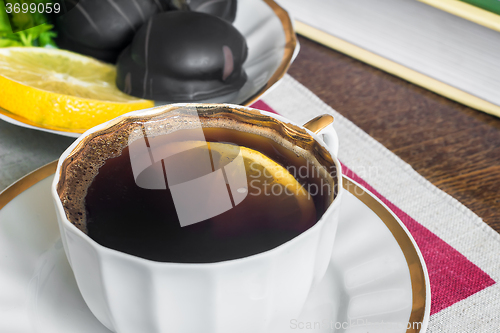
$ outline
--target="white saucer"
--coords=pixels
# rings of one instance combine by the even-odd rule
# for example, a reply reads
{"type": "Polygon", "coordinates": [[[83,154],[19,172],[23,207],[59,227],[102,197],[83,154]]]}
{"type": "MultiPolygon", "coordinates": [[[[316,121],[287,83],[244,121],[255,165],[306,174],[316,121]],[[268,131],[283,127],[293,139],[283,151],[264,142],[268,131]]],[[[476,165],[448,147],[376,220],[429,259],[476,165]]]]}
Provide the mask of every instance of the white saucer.
{"type": "MultiPolygon", "coordinates": [[[[423,333],[427,327],[430,310],[430,289],[427,271],[420,253],[409,233],[394,214],[373,195],[348,178],[344,177],[344,186],[347,190],[343,199],[339,227],[330,266],[322,283],[312,292],[300,317],[290,319],[288,332],[304,332],[423,333]]],[[[63,249],[49,190],[56,164],[51,163],[23,178],[0,194],[0,332],[39,333],[110,333],[92,314],[81,297],[63,249]]]]}
{"type": "MultiPolygon", "coordinates": [[[[196,102],[203,103],[228,103],[248,106],[260,98],[278,83],[282,78],[291,64],[298,54],[300,48],[294,30],[292,21],[287,12],[272,0],[238,0],[236,18],[232,25],[245,37],[248,47],[248,57],[243,65],[248,77],[247,81],[243,87],[235,93],[196,102]]],[[[83,132],[74,132],[65,129],[49,128],[13,114],[7,110],[0,108],[0,119],[18,126],[70,137],[79,137],[83,132]]],[[[156,105],[168,104],[168,102],[155,102],[156,105]]]]}

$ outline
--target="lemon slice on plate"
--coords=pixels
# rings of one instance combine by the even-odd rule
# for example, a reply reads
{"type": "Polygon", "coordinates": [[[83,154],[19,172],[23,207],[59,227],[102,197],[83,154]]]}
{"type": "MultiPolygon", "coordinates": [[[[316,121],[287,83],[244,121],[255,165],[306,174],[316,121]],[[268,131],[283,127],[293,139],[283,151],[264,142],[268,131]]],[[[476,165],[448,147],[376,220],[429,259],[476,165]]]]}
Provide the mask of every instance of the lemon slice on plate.
{"type": "Polygon", "coordinates": [[[45,128],[81,133],[94,126],[128,112],[155,106],[153,101],[139,99],[125,94],[118,90],[115,84],[116,71],[114,66],[106,64],[92,58],[66,51],[57,49],[30,47],[12,47],[8,48],[0,48],[0,107],[15,115],[19,118],[45,128]]]}

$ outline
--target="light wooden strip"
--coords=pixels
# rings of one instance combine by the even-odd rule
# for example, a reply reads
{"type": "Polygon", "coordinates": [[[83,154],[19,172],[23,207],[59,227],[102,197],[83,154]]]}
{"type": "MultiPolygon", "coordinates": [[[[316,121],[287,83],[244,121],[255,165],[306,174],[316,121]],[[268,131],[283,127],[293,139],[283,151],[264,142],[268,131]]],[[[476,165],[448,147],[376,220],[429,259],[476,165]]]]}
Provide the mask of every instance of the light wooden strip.
{"type": "Polygon", "coordinates": [[[312,27],[299,21],[295,21],[295,28],[297,33],[333,49],[337,50],[350,56],[417,85],[460,103],[495,116],[500,117],[500,106],[496,105],[437,80],[373,53],[320,30],[312,27]]]}
{"type": "Polygon", "coordinates": [[[476,23],[484,26],[493,30],[500,31],[500,15],[495,14],[483,9],[467,3],[457,0],[419,0],[419,1],[427,4],[455,15],[476,23]]]}

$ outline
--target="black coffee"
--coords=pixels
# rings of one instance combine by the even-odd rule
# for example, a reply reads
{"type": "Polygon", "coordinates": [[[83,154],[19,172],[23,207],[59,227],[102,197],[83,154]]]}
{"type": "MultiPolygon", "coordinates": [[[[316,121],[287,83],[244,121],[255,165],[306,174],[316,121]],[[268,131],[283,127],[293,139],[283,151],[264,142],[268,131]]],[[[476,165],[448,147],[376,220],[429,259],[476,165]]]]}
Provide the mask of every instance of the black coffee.
{"type": "MultiPolygon", "coordinates": [[[[79,216],[84,216],[83,224],[89,236],[103,246],[140,257],[161,262],[208,263],[240,258],[270,250],[290,240],[311,227],[320,219],[331,201],[333,185],[325,182],[309,161],[270,139],[255,134],[224,128],[202,128],[207,143],[187,150],[179,149],[182,144],[193,139],[194,131],[186,129],[176,132],[163,142],[156,140],[154,144],[162,147],[164,156],[171,155],[145,168],[139,175],[132,160],[137,157],[136,148],[127,145],[121,152],[114,152],[101,166],[88,187],[84,200],[84,212],[69,212],[69,220],[77,220],[79,216]],[[192,195],[183,196],[184,208],[180,207],[177,198],[178,186],[205,176],[209,177],[220,169],[224,169],[224,193],[207,188],[195,189],[192,195]],[[227,151],[231,151],[243,157],[247,180],[232,188],[230,168],[224,161],[234,159],[227,151]],[[228,194],[230,205],[221,213],[203,220],[204,209],[209,211],[228,194]],[[280,165],[295,178],[267,170],[273,165],[270,160],[280,165]],[[201,161],[210,150],[209,171],[201,161]],[[155,174],[151,181],[143,178],[148,174],[155,174]],[[268,157],[264,159],[257,157],[259,153],[268,157]],[[176,178],[170,175],[180,170],[176,178]],[[302,185],[302,190],[298,192],[297,184],[302,185]],[[184,222],[186,213],[191,220],[184,222]],[[194,204],[189,204],[192,197],[194,204]]],[[[152,147],[152,139],[144,135],[146,146],[152,147]]]]}

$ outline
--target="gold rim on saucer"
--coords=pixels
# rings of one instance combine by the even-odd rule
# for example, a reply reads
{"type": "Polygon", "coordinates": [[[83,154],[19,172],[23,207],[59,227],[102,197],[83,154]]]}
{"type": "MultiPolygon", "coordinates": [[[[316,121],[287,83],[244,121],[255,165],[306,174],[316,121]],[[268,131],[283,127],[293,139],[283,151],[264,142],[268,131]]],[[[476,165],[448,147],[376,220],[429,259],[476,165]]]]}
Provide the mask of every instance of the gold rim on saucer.
{"type": "Polygon", "coordinates": [[[404,255],[409,270],[412,288],[412,308],[407,328],[406,333],[415,333],[424,332],[421,330],[426,316],[426,305],[428,302],[426,274],[417,250],[405,229],[400,225],[402,224],[389,209],[372,194],[348,177],[343,176],[343,187],[372,210],[384,223],[398,243],[404,255]]]}
{"type": "MultiPolygon", "coordinates": [[[[426,278],[426,271],[421,261],[417,250],[413,244],[412,240],[393,213],[372,194],[365,189],[350,178],[343,176],[343,187],[372,210],[384,223],[398,243],[405,257],[410,274],[412,290],[412,307],[409,322],[411,327],[407,328],[406,333],[416,333],[423,332],[422,327],[426,318],[426,306],[429,302],[428,298],[426,278]],[[420,323],[420,325],[412,325],[416,324],[420,323]]],[[[10,186],[0,193],[0,210],[16,197],[32,186],[55,173],[58,161],[54,161],[28,174],[10,186]]]]}

